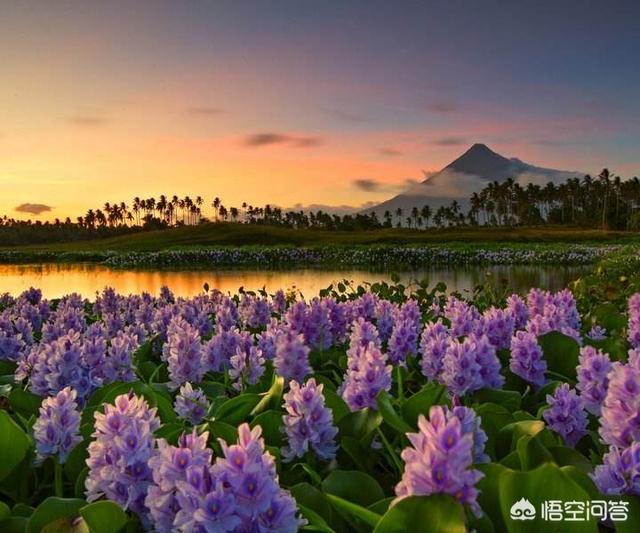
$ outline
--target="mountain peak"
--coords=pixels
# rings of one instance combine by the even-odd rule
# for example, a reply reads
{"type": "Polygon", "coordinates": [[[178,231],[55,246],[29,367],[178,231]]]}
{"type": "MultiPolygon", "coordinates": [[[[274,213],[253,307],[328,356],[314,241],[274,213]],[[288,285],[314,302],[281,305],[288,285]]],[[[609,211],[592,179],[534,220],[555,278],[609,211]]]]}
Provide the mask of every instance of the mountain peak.
{"type": "Polygon", "coordinates": [[[445,168],[469,174],[479,175],[485,177],[501,175],[511,164],[509,159],[491,150],[487,145],[480,143],[475,143],[463,154],[451,163],[445,168]]]}

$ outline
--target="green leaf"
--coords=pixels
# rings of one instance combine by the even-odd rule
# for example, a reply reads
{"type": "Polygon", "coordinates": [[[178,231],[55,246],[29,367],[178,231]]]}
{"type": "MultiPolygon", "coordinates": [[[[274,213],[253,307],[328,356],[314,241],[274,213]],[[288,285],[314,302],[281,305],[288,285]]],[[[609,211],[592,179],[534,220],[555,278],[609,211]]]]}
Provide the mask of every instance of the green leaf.
{"type": "Polygon", "coordinates": [[[261,398],[259,394],[251,393],[245,393],[230,399],[221,404],[214,413],[216,420],[223,421],[229,424],[236,426],[247,420],[252,411],[258,404],[261,398]]]}
{"type": "Polygon", "coordinates": [[[29,519],[26,531],[26,533],[40,533],[49,525],[58,527],[61,532],[63,526],[68,528],[75,519],[78,518],[80,509],[86,505],[86,501],[81,499],[67,499],[55,497],[49,497],[42,502],[35,510],[29,519]]]}
{"type": "Polygon", "coordinates": [[[9,396],[9,401],[13,410],[28,418],[33,415],[37,417],[43,398],[20,388],[13,388],[9,396]]]}
{"type": "Polygon", "coordinates": [[[413,395],[404,402],[401,409],[404,420],[412,427],[411,432],[417,427],[417,421],[420,414],[425,415],[428,419],[428,414],[431,407],[435,405],[448,404],[446,392],[446,388],[433,382],[429,382],[420,391],[413,395]]]}
{"type": "Polygon", "coordinates": [[[205,394],[208,399],[212,402],[220,398],[224,398],[226,393],[225,386],[221,383],[209,381],[206,381],[199,384],[199,388],[201,388],[205,394]]]}
{"type": "Polygon", "coordinates": [[[208,424],[209,433],[211,438],[216,439],[220,438],[224,440],[227,444],[231,444],[237,442],[238,436],[237,428],[227,423],[214,420],[208,424]]]}
{"type": "Polygon", "coordinates": [[[573,522],[569,521],[554,522],[544,520],[541,511],[543,502],[551,500],[588,502],[590,498],[588,493],[568,475],[556,465],[547,463],[535,469],[525,472],[509,471],[503,472],[500,476],[499,484],[500,502],[503,518],[510,533],[530,532],[585,533],[594,533],[598,531],[597,520],[573,522]],[[510,511],[511,507],[523,498],[529,501],[536,511],[535,518],[531,520],[511,520],[510,511]]]}
{"type": "Polygon", "coordinates": [[[534,436],[545,428],[544,422],[539,420],[525,420],[514,422],[503,427],[499,432],[496,441],[496,452],[498,457],[504,457],[510,452],[514,450],[519,439],[525,435],[534,436]]]}
{"type": "Polygon", "coordinates": [[[335,392],[325,387],[323,391],[325,399],[325,405],[332,411],[334,424],[336,424],[346,415],[350,413],[350,411],[345,401],[335,392]]]}
{"type": "Polygon", "coordinates": [[[481,425],[487,436],[486,451],[492,457],[498,457],[496,451],[496,440],[501,429],[514,421],[512,413],[504,407],[500,405],[492,403],[483,403],[475,408],[476,414],[480,419],[481,425]]]}
{"type": "Polygon", "coordinates": [[[20,516],[13,516],[1,523],[3,533],[24,533],[26,530],[28,522],[27,518],[20,516]]]}
{"type": "Polygon", "coordinates": [[[616,499],[624,501],[628,503],[628,517],[626,521],[619,521],[615,522],[615,528],[617,533],[638,533],[640,530],[640,496],[635,495],[631,496],[613,497],[616,499]]]}
{"type": "MultiPolygon", "coordinates": [[[[300,512],[304,518],[306,518],[310,526],[313,526],[313,531],[319,531],[327,533],[334,533],[334,531],[320,515],[311,509],[306,507],[302,505],[298,505],[300,512]]],[[[308,530],[310,528],[304,528],[308,530]]]]}
{"type": "Polygon", "coordinates": [[[370,505],[384,498],[384,494],[382,489],[378,483],[372,476],[360,471],[349,471],[335,470],[325,478],[322,484],[322,488],[325,493],[335,495],[365,507],[370,505]]]}
{"type": "Polygon", "coordinates": [[[627,325],[627,318],[620,312],[615,304],[607,302],[596,305],[591,311],[591,316],[596,319],[597,323],[606,329],[608,333],[624,329],[627,325]]]}
{"type": "Polygon", "coordinates": [[[127,516],[123,509],[113,502],[108,500],[91,503],[80,509],[80,513],[92,533],[116,533],[125,526],[127,520],[127,516]]]}
{"type": "Polygon", "coordinates": [[[31,445],[30,439],[26,434],[10,416],[5,410],[0,410],[0,481],[8,476],[11,472],[25,457],[31,445]]]}
{"type": "Polygon", "coordinates": [[[290,488],[290,491],[297,503],[311,509],[327,519],[327,521],[331,522],[331,517],[332,509],[326,497],[322,492],[312,485],[306,482],[301,482],[290,488]]]}
{"type": "Polygon", "coordinates": [[[260,425],[262,429],[262,434],[267,444],[270,445],[280,447],[284,445],[284,436],[281,430],[283,425],[282,412],[271,410],[263,412],[256,416],[250,424],[251,428],[260,425]]]}
{"type": "Polygon", "coordinates": [[[591,473],[593,470],[593,464],[583,455],[575,449],[564,446],[554,446],[548,448],[549,452],[551,453],[556,463],[560,466],[573,466],[587,474],[591,473]]]}
{"type": "Polygon", "coordinates": [[[552,331],[537,338],[542,349],[549,370],[573,380],[576,378],[576,367],[579,362],[579,354],[580,348],[575,339],[556,331],[552,331]]]}
{"type": "Polygon", "coordinates": [[[392,397],[385,391],[381,391],[377,399],[377,403],[379,411],[384,421],[397,431],[404,434],[415,430],[405,422],[395,410],[392,401],[392,397]]]}
{"type": "Polygon", "coordinates": [[[382,417],[378,411],[367,408],[362,410],[350,413],[345,416],[339,421],[338,426],[340,436],[351,436],[359,440],[369,437],[382,422],[382,417]]]}
{"type": "Polygon", "coordinates": [[[3,521],[8,519],[11,515],[11,510],[7,504],[3,502],[0,501],[0,522],[4,522],[3,521]]]}
{"type": "Polygon", "coordinates": [[[254,407],[250,414],[255,415],[270,408],[275,409],[280,409],[282,402],[282,396],[284,389],[284,380],[281,376],[273,375],[273,382],[270,388],[259,400],[254,407]]]}
{"type": "Polygon", "coordinates": [[[554,462],[554,459],[551,453],[547,450],[538,437],[539,433],[536,436],[524,435],[517,441],[516,447],[520,461],[521,466],[523,470],[530,470],[548,462],[554,462]]]}
{"type": "Polygon", "coordinates": [[[497,404],[503,407],[509,411],[513,412],[519,409],[521,404],[521,397],[520,393],[516,391],[492,389],[483,389],[474,393],[473,397],[479,404],[490,403],[497,404]]]}
{"type": "Polygon", "coordinates": [[[325,494],[330,503],[338,510],[360,520],[371,527],[375,527],[380,520],[381,516],[371,511],[365,507],[363,507],[343,498],[330,494],[325,494]]]}
{"type": "Polygon", "coordinates": [[[509,471],[508,467],[495,463],[485,463],[476,465],[475,468],[481,471],[485,476],[480,479],[476,485],[479,491],[478,498],[478,502],[483,511],[490,517],[494,527],[497,531],[506,531],[506,526],[501,512],[499,488],[499,479],[503,472],[509,471]]]}
{"type": "Polygon", "coordinates": [[[409,531],[415,531],[422,527],[430,533],[466,533],[464,509],[461,504],[455,501],[451,496],[439,494],[428,496],[415,496],[404,498],[386,512],[375,528],[373,533],[401,533],[409,531]]]}

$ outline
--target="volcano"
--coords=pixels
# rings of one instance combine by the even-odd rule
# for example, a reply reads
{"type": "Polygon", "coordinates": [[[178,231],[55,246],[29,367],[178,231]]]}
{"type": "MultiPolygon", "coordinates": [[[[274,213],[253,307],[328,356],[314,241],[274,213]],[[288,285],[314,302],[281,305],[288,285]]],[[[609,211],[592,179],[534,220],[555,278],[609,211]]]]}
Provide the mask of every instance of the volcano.
{"type": "Polygon", "coordinates": [[[468,209],[470,196],[475,192],[479,192],[491,181],[503,182],[510,178],[524,186],[530,182],[543,186],[548,182],[561,183],[570,178],[585,176],[583,172],[558,170],[540,167],[526,163],[516,158],[508,158],[497,153],[484,144],[476,143],[463,154],[441,170],[421,182],[411,186],[405,191],[386,201],[367,209],[366,213],[375,212],[380,219],[388,209],[394,216],[398,208],[403,210],[404,216],[408,216],[413,207],[428,205],[434,210],[443,205],[448,205],[455,199],[464,211],[468,209]]]}

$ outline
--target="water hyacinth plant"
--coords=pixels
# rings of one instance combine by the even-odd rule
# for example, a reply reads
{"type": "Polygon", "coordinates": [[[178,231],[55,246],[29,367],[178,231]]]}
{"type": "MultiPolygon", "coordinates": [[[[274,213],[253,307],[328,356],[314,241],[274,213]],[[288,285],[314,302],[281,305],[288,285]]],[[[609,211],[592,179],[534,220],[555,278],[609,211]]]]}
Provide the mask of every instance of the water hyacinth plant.
{"type": "Polygon", "coordinates": [[[297,531],[305,526],[326,531],[388,531],[387,526],[424,512],[449,521],[459,530],[481,530],[483,523],[510,524],[509,508],[485,503],[503,496],[514,501],[537,496],[520,493],[521,487],[548,485],[555,499],[575,499],[586,489],[613,498],[638,496],[640,348],[634,348],[633,332],[640,313],[638,296],[590,309],[590,294],[533,290],[520,296],[480,291],[468,298],[421,286],[402,287],[386,284],[357,287],[342,284],[307,300],[292,292],[223,294],[213,289],[191,298],[178,297],[165,287],[158,295],[121,295],[108,287],[92,301],[73,294],[51,302],[36,290],[0,298],[0,346],[2,377],[0,420],[0,501],[7,504],[11,523],[27,524],[49,515],[50,495],[70,500],[67,520],[91,522],[96,513],[109,513],[108,522],[135,531],[297,531]],[[13,516],[15,504],[37,508],[31,516],[13,516]],[[571,478],[563,467],[579,463],[581,478],[571,478]],[[607,334],[593,328],[601,323],[607,334]]]}

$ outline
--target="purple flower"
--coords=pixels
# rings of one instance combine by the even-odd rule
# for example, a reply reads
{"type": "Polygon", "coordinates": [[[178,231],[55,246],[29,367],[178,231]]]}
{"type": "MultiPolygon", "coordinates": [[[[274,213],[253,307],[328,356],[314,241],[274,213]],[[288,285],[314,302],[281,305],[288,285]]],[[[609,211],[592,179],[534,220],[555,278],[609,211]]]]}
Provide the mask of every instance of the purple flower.
{"type": "Polygon", "coordinates": [[[608,375],[611,369],[611,363],[608,354],[596,349],[591,346],[585,346],[580,350],[579,364],[577,368],[577,388],[584,403],[586,409],[592,414],[598,416],[600,415],[602,403],[606,395],[608,384],[608,375]]]}
{"type": "Polygon", "coordinates": [[[37,459],[38,464],[47,457],[56,457],[60,464],[64,464],[70,452],[83,439],[79,434],[81,415],[76,400],[77,394],[73,389],[66,387],[55,396],[44,399],[39,410],[39,416],[33,427],[34,437],[36,443],[37,459]]]}
{"type": "Polygon", "coordinates": [[[397,305],[387,300],[380,300],[376,303],[375,312],[375,321],[381,340],[387,341],[391,335],[399,313],[397,305]]]}
{"type": "Polygon", "coordinates": [[[473,438],[473,463],[483,463],[490,462],[490,458],[485,452],[485,448],[488,438],[481,425],[481,418],[477,416],[474,410],[470,408],[462,406],[456,406],[446,414],[448,420],[452,415],[458,418],[460,421],[463,434],[472,434],[473,438]]]}
{"type": "Polygon", "coordinates": [[[418,304],[415,300],[410,298],[401,306],[399,313],[399,320],[408,322],[412,324],[413,328],[417,331],[421,328],[422,322],[422,314],[420,308],[418,304]]]}
{"type": "Polygon", "coordinates": [[[375,408],[377,404],[377,397],[380,391],[384,390],[388,391],[391,386],[391,376],[392,366],[387,364],[387,358],[374,343],[370,342],[367,347],[359,347],[348,354],[348,366],[344,381],[339,391],[351,411],[357,411],[368,407],[375,408]]]}
{"type": "Polygon", "coordinates": [[[210,407],[210,403],[202,390],[193,388],[191,383],[187,382],[180,388],[179,393],[176,397],[174,405],[174,409],[177,415],[191,424],[196,425],[202,422],[206,415],[210,407]]]}
{"type": "Polygon", "coordinates": [[[420,340],[421,366],[422,374],[426,377],[432,380],[439,380],[443,364],[443,359],[449,343],[450,335],[448,327],[442,323],[441,318],[437,322],[427,324],[424,329],[420,340]]]}
{"type": "Polygon", "coordinates": [[[236,326],[239,320],[239,314],[238,309],[233,301],[229,297],[225,297],[216,305],[215,312],[215,318],[216,328],[218,332],[231,330],[236,326]]]}
{"type": "Polygon", "coordinates": [[[168,364],[169,376],[173,387],[177,387],[186,382],[200,382],[205,372],[205,368],[202,362],[202,348],[199,331],[181,317],[176,317],[171,321],[167,330],[167,341],[163,347],[163,358],[168,364]]]}
{"type": "Polygon", "coordinates": [[[233,387],[237,390],[243,390],[245,384],[252,385],[258,383],[265,370],[265,361],[260,350],[254,346],[251,346],[248,351],[238,347],[235,355],[231,357],[230,362],[231,366],[229,372],[231,379],[235,380],[233,387]]]}
{"type": "Polygon", "coordinates": [[[330,309],[325,299],[316,298],[310,303],[304,323],[303,333],[306,344],[314,350],[325,350],[331,347],[333,340],[332,330],[333,330],[330,318],[330,309]]]}
{"type": "Polygon", "coordinates": [[[257,346],[261,351],[266,361],[267,360],[272,360],[275,356],[277,338],[282,332],[281,326],[279,324],[277,319],[273,318],[267,326],[265,331],[263,331],[258,335],[257,342],[257,346]]]}
{"type": "Polygon", "coordinates": [[[496,350],[493,343],[491,343],[486,335],[478,335],[472,333],[466,340],[471,343],[472,349],[475,354],[476,361],[480,367],[480,374],[481,388],[491,388],[498,389],[502,387],[504,383],[504,378],[500,373],[501,365],[496,353],[496,350]]]}
{"type": "Polygon", "coordinates": [[[592,341],[599,341],[607,339],[607,330],[595,323],[586,335],[586,337],[592,341]]]}
{"type": "Polygon", "coordinates": [[[312,373],[312,369],[308,358],[310,350],[304,343],[304,338],[302,334],[297,334],[294,332],[290,331],[279,336],[276,342],[276,352],[274,362],[274,366],[278,375],[283,377],[287,381],[293,379],[299,382],[303,381],[305,376],[312,373]]]}
{"type": "Polygon", "coordinates": [[[518,330],[511,340],[511,349],[510,368],[511,372],[537,387],[542,386],[545,382],[545,374],[547,367],[543,354],[542,348],[538,344],[536,336],[531,333],[518,330]]]}
{"type": "Polygon", "coordinates": [[[412,320],[400,319],[395,323],[388,345],[388,354],[390,362],[394,365],[406,366],[406,358],[410,355],[415,356],[417,347],[418,333],[415,324],[412,320]]]}
{"type": "Polygon", "coordinates": [[[468,505],[478,517],[482,513],[477,501],[477,491],[474,485],[484,476],[480,471],[472,469],[474,441],[473,433],[464,431],[460,419],[456,416],[449,416],[446,408],[439,406],[432,406],[429,413],[429,421],[421,414],[418,420],[419,432],[406,434],[412,445],[404,449],[401,455],[405,463],[405,469],[401,480],[396,487],[396,499],[392,502],[392,506],[405,497],[416,495],[429,495],[437,493],[449,494],[462,504],[468,505]]]}
{"type": "Polygon", "coordinates": [[[497,349],[504,349],[510,347],[511,338],[515,329],[515,320],[513,315],[510,311],[499,309],[492,307],[483,313],[481,331],[486,335],[490,343],[497,349]]]}
{"type": "Polygon", "coordinates": [[[89,471],[85,484],[88,502],[104,497],[115,502],[126,510],[130,510],[139,514],[144,521],[146,517],[147,509],[144,502],[153,477],[147,462],[154,453],[155,441],[153,434],[160,426],[160,421],[156,416],[156,408],[150,408],[143,398],[130,393],[117,396],[113,405],[105,404],[103,413],[95,412],[95,428],[92,435],[93,439],[88,448],[89,456],[87,460],[89,471]]]}
{"type": "Polygon", "coordinates": [[[524,300],[516,294],[514,294],[507,298],[506,311],[510,313],[514,320],[514,325],[516,330],[524,328],[529,318],[529,310],[524,300]]]}
{"type": "Polygon", "coordinates": [[[381,345],[379,334],[376,326],[360,317],[351,324],[351,332],[349,342],[349,348],[347,352],[347,355],[355,354],[361,347],[368,347],[372,342],[378,349],[381,345]]]}
{"type": "Polygon", "coordinates": [[[286,533],[297,531],[305,522],[297,518],[295,501],[288,492],[279,487],[274,459],[264,448],[264,442],[261,436],[261,429],[259,425],[252,429],[245,423],[238,427],[238,444],[229,446],[225,441],[220,441],[224,457],[218,457],[211,471],[212,478],[223,482],[226,492],[232,494],[235,500],[235,512],[242,524],[236,529],[240,531],[274,531],[286,533]],[[261,525],[268,525],[268,528],[261,529],[261,525]]]}
{"type": "Polygon", "coordinates": [[[336,448],[335,437],[338,430],[333,424],[333,416],[331,412],[325,405],[325,400],[322,392],[323,384],[316,385],[315,378],[310,378],[302,387],[295,381],[290,381],[290,391],[284,395],[284,407],[287,413],[283,416],[284,430],[287,436],[288,444],[282,451],[284,461],[290,461],[297,457],[303,457],[311,448],[320,459],[329,460],[335,457],[336,448]]]}
{"type": "Polygon", "coordinates": [[[279,289],[272,297],[272,301],[273,309],[276,313],[281,314],[285,312],[287,308],[287,301],[286,296],[283,290],[279,289]]]}
{"type": "Polygon", "coordinates": [[[582,437],[586,435],[587,431],[587,414],[584,408],[584,403],[574,390],[570,388],[568,384],[564,383],[555,389],[554,395],[547,395],[546,398],[549,408],[544,412],[543,416],[550,429],[561,435],[569,446],[574,447],[582,437]]]}
{"type": "Polygon", "coordinates": [[[169,445],[165,439],[158,439],[157,443],[158,447],[148,462],[154,482],[149,486],[145,504],[149,511],[149,516],[153,530],[159,533],[169,533],[174,530],[173,525],[180,507],[176,496],[178,484],[182,482],[187,482],[187,475],[190,470],[206,467],[207,469],[211,463],[212,451],[207,446],[208,432],[198,436],[195,430],[190,434],[184,434],[179,438],[178,446],[169,445]]]}
{"type": "Polygon", "coordinates": [[[462,396],[466,394],[482,388],[483,384],[480,373],[482,369],[476,359],[476,353],[472,341],[468,338],[462,341],[452,338],[449,341],[443,360],[442,372],[440,377],[442,381],[447,387],[450,392],[458,396],[462,396]]]}
{"type": "Polygon", "coordinates": [[[628,340],[632,348],[636,348],[640,347],[640,293],[636,293],[630,297],[628,303],[628,340]]]}
{"type": "Polygon", "coordinates": [[[220,330],[203,346],[203,357],[206,370],[220,372],[229,367],[231,357],[236,354],[238,347],[246,351],[253,345],[249,332],[241,332],[236,329],[220,330]]]}
{"type": "Polygon", "coordinates": [[[604,441],[611,446],[625,448],[636,442],[640,441],[640,357],[632,349],[629,353],[629,361],[626,365],[619,362],[612,363],[612,369],[608,376],[609,382],[607,392],[601,410],[601,421],[600,434],[604,441]]]}
{"type": "Polygon", "coordinates": [[[271,315],[271,304],[265,299],[244,293],[242,296],[238,308],[240,319],[244,325],[253,328],[259,328],[264,326],[269,322],[271,315]]]}
{"type": "Polygon", "coordinates": [[[618,495],[627,494],[640,495],[640,442],[636,441],[626,448],[611,447],[609,452],[603,456],[603,464],[596,467],[592,477],[598,489],[602,494],[611,495],[618,495]]]}
{"type": "Polygon", "coordinates": [[[476,322],[480,317],[478,310],[473,306],[452,296],[447,301],[444,310],[445,317],[450,320],[451,324],[450,328],[453,336],[456,337],[466,336],[474,330],[476,322]]]}

